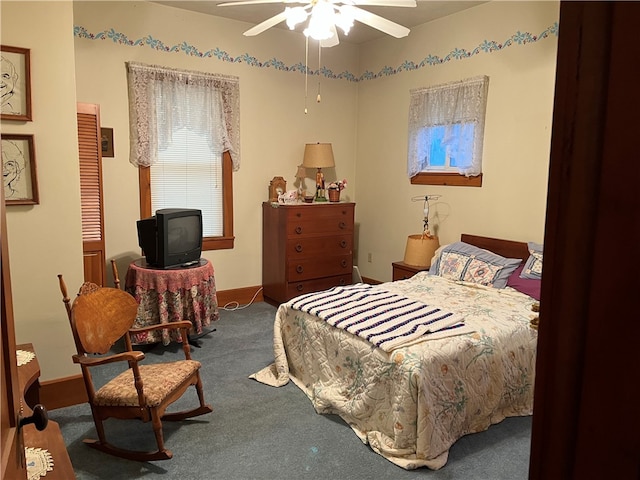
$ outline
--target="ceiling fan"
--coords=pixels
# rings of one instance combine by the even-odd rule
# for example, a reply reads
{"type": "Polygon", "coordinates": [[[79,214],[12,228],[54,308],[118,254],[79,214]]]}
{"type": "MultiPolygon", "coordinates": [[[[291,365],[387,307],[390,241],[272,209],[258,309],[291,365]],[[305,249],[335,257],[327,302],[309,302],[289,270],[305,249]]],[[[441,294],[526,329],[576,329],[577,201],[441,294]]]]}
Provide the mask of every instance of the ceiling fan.
{"type": "Polygon", "coordinates": [[[308,24],[303,33],[308,37],[314,38],[320,42],[320,47],[332,47],[339,43],[336,25],[347,35],[354,22],[357,21],[395,37],[400,38],[407,36],[411,30],[403,26],[361,8],[360,6],[416,7],[416,0],[240,0],[223,3],[217,6],[228,6],[251,5],[274,3],[281,3],[295,6],[286,6],[284,11],[268,19],[244,32],[244,36],[254,36],[284,21],[291,30],[308,19],[308,24]]]}

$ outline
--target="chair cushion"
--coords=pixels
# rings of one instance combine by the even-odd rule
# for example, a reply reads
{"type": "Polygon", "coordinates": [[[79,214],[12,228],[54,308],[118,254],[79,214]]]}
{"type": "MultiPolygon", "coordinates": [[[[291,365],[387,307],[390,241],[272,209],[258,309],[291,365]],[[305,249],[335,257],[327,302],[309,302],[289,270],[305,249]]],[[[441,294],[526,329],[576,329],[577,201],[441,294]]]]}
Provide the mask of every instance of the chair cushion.
{"type": "MultiPolygon", "coordinates": [[[[147,405],[153,407],[157,406],[187,379],[191,377],[201,366],[200,362],[193,360],[184,360],[175,362],[146,365],[140,365],[140,371],[143,383],[143,387],[147,405]]],[[[95,394],[95,404],[101,406],[138,406],[138,395],[134,383],[132,369],[128,369],[100,388],[95,394]]]]}

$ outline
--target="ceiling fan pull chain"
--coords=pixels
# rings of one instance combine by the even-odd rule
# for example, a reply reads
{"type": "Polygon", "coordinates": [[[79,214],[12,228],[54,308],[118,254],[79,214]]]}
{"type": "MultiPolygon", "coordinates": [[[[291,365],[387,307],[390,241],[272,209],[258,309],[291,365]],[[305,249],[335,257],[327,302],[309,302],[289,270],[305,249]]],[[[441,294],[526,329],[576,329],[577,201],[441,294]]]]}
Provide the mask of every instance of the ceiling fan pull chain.
{"type": "Polygon", "coordinates": [[[320,80],[321,80],[320,76],[321,72],[321,44],[319,40],[318,45],[318,74],[318,88],[317,99],[317,103],[321,103],[320,86],[320,80]]]}
{"type": "Polygon", "coordinates": [[[305,116],[308,112],[307,107],[308,83],[308,43],[309,41],[307,36],[305,36],[305,93],[304,106],[304,110],[305,116]]]}

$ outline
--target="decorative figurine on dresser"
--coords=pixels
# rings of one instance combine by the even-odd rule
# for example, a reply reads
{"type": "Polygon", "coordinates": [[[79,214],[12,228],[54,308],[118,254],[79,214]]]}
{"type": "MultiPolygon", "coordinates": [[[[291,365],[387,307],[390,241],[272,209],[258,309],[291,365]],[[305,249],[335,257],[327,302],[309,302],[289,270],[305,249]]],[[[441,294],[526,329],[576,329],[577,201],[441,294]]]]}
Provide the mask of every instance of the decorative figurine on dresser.
{"type": "Polygon", "coordinates": [[[352,283],[355,203],[273,204],[266,201],[263,205],[263,236],[262,275],[263,295],[267,301],[277,304],[283,303],[300,294],[327,289],[339,285],[347,285],[352,283]]]}

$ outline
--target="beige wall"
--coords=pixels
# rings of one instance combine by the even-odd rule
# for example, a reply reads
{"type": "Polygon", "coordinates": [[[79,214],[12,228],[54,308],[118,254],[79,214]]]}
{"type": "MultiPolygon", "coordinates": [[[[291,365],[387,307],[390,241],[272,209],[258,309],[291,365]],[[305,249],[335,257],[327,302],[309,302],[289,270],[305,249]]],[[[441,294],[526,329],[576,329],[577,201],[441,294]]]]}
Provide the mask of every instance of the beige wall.
{"type": "MultiPolygon", "coordinates": [[[[356,83],[330,79],[321,80],[322,102],[316,103],[317,79],[309,78],[308,114],[304,115],[305,79],[301,73],[276,71],[272,68],[251,66],[244,62],[226,62],[216,58],[191,56],[179,51],[170,53],[145,46],[129,46],[112,41],[75,38],[77,100],[101,104],[102,125],[114,128],[115,157],[103,160],[105,195],[105,226],[108,258],[117,258],[120,272],[125,272],[129,261],[140,256],[134,223],[139,217],[138,170],[129,163],[128,106],[125,61],[133,61],[238,76],[240,80],[242,164],[239,170],[233,174],[234,190],[235,246],[234,250],[206,251],[202,255],[211,260],[215,268],[217,289],[223,290],[261,285],[261,203],[268,199],[268,185],[273,176],[283,176],[287,181],[287,188],[292,190],[297,165],[301,163],[305,142],[332,142],[337,166],[326,172],[327,179],[344,176],[354,181],[356,125],[356,83]]],[[[248,24],[142,2],[80,2],[74,8],[74,23],[95,34],[112,28],[134,42],[151,36],[170,48],[185,43],[203,52],[217,47],[233,57],[248,54],[262,63],[275,57],[289,67],[305,60],[304,36],[279,29],[272,29],[257,37],[243,37],[242,32],[249,28],[248,24]]],[[[345,44],[345,48],[323,51],[323,59],[336,72],[357,69],[357,48],[345,44]]],[[[308,188],[315,190],[315,180],[310,178],[305,181],[308,188]]],[[[317,53],[310,61],[310,67],[317,67],[317,53]]]]}
{"type": "MultiPolygon", "coordinates": [[[[508,46],[497,52],[481,53],[465,58],[364,82],[358,87],[357,200],[357,220],[360,225],[357,262],[363,275],[385,281],[391,280],[391,263],[403,259],[407,236],[422,232],[423,202],[411,202],[413,196],[442,195],[431,206],[431,224],[438,233],[442,244],[458,240],[462,232],[516,240],[542,242],[543,236],[555,73],[557,38],[553,36],[534,43],[508,46]],[[440,84],[479,75],[489,75],[489,87],[483,159],[483,188],[410,185],[406,172],[409,89],[440,84]],[[373,262],[367,261],[370,252],[373,262]]],[[[372,72],[378,72],[385,66],[397,67],[407,59],[418,63],[429,55],[445,57],[456,49],[472,51],[486,40],[503,43],[518,31],[538,35],[558,20],[559,7],[557,2],[490,2],[413,29],[407,38],[396,42],[387,38],[365,45],[361,52],[361,64],[372,72]]]]}
{"type": "MultiPolygon", "coordinates": [[[[43,381],[78,373],[70,360],[73,347],[54,275],[64,273],[72,291],[82,282],[75,101],[101,104],[102,125],[114,128],[115,157],[103,159],[107,256],[118,260],[122,277],[128,261],[139,256],[134,223],[139,217],[137,171],[128,161],[128,112],[125,64],[128,60],[240,76],[241,102],[242,168],[234,174],[235,249],[203,253],[215,264],[217,289],[224,290],[261,284],[261,202],[267,199],[267,186],[273,176],[285,176],[290,188],[306,142],[332,142],[337,166],[326,172],[328,179],[348,178],[346,198],[357,202],[358,262],[363,275],[381,280],[391,280],[391,262],[402,259],[407,235],[421,230],[422,202],[410,202],[413,195],[438,194],[443,196],[432,208],[442,241],[453,241],[463,232],[541,242],[543,232],[556,44],[555,37],[439,65],[358,83],[321,77],[322,103],[315,104],[317,78],[309,78],[308,115],[304,115],[304,75],[247,64],[246,57],[235,63],[154,49],[144,42],[153,38],[169,48],[186,44],[205,52],[217,48],[236,58],[245,55],[263,63],[276,58],[288,67],[304,61],[304,38],[298,33],[273,28],[256,37],[241,36],[248,24],[141,2],[55,2],[1,2],[3,44],[32,48],[34,123],[2,122],[2,132],[35,133],[41,204],[34,207],[9,207],[8,222],[18,342],[34,342],[41,361],[43,381]],[[490,76],[484,163],[485,179],[483,188],[411,186],[406,177],[406,132],[409,89],[481,74],[490,76]],[[95,35],[110,31],[125,35],[127,40],[73,38],[74,24],[95,35]],[[46,238],[33,236],[35,231],[47,231],[46,238]],[[143,45],[127,45],[140,39],[143,45]],[[371,251],[372,263],[365,261],[371,251]]],[[[557,2],[494,2],[413,29],[405,40],[386,38],[359,47],[345,43],[322,52],[323,64],[336,73],[378,72],[384,66],[396,67],[408,59],[418,62],[430,54],[444,56],[456,48],[473,49],[485,40],[503,42],[519,31],[537,35],[558,20],[557,2]]],[[[317,67],[316,55],[310,55],[310,68],[317,67]]],[[[305,182],[310,190],[315,185],[311,175],[305,182]]]]}
{"type": "Polygon", "coordinates": [[[33,343],[37,351],[43,380],[71,375],[79,372],[71,362],[71,355],[75,350],[58,285],[57,274],[62,273],[70,286],[79,286],[83,278],[79,191],[79,185],[73,41],[72,2],[4,2],[0,3],[1,23],[1,44],[30,49],[33,122],[1,122],[2,133],[34,134],[40,204],[33,206],[11,206],[6,209],[16,335],[18,343],[33,343]]]}

